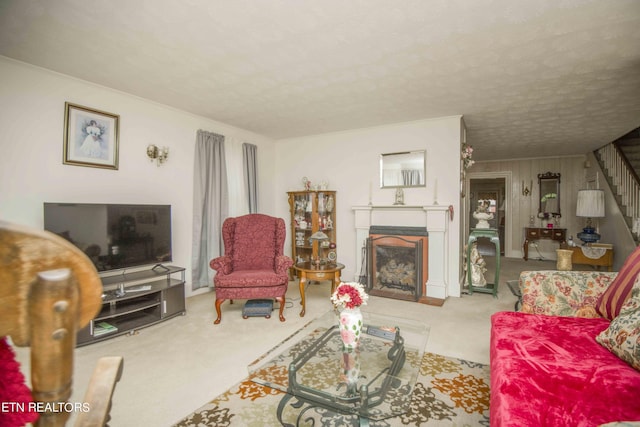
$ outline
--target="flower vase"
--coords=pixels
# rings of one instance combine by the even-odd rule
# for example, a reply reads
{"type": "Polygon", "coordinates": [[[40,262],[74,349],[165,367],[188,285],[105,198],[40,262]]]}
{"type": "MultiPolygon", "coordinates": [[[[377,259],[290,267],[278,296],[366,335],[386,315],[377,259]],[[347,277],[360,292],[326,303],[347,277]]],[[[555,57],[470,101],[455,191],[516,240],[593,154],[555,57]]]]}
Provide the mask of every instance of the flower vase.
{"type": "Polygon", "coordinates": [[[343,346],[343,350],[350,351],[357,349],[360,339],[363,322],[363,317],[359,307],[349,309],[347,307],[340,312],[339,321],[339,328],[343,346]]]}

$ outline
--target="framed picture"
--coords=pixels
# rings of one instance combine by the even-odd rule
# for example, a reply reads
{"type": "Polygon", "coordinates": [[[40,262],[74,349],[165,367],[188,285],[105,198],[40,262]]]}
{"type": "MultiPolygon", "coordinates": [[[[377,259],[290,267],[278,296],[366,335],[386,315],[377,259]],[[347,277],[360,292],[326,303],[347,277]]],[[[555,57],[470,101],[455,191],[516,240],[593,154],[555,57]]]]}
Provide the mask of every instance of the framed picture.
{"type": "Polygon", "coordinates": [[[63,164],[111,169],[118,170],[119,121],[119,116],[109,113],[73,104],[66,102],[65,107],[64,144],[63,164]]]}

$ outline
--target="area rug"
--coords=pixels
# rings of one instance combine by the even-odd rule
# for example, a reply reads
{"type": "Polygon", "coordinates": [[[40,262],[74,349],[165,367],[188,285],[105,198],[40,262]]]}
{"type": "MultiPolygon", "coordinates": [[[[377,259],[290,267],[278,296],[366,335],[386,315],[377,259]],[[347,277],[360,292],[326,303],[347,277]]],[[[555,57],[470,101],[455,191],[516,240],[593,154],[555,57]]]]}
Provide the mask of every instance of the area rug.
{"type": "MultiPolygon", "coordinates": [[[[422,359],[419,376],[413,392],[409,411],[403,415],[383,420],[370,420],[370,426],[380,427],[405,426],[489,426],[490,379],[489,366],[456,358],[451,358],[426,352],[422,359]]],[[[277,406],[284,395],[281,391],[255,383],[247,378],[178,422],[174,427],[230,426],[247,427],[280,426],[276,413],[277,406]]],[[[299,426],[359,426],[359,419],[355,416],[337,414],[321,408],[315,408],[305,414],[299,426]]],[[[284,413],[283,421],[296,426],[298,413],[293,409],[284,413]]]]}

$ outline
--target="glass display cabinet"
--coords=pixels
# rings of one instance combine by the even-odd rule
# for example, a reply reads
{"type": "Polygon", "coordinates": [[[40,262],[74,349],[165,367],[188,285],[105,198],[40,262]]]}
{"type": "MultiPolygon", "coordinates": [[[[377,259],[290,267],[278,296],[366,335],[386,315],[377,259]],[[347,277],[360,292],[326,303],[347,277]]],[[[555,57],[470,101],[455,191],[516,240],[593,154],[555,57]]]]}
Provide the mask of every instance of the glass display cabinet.
{"type": "Polygon", "coordinates": [[[317,265],[336,263],[337,258],[336,245],[336,191],[315,190],[311,191],[297,191],[287,192],[291,216],[290,220],[291,226],[292,257],[295,263],[306,262],[311,262],[317,265]]]}

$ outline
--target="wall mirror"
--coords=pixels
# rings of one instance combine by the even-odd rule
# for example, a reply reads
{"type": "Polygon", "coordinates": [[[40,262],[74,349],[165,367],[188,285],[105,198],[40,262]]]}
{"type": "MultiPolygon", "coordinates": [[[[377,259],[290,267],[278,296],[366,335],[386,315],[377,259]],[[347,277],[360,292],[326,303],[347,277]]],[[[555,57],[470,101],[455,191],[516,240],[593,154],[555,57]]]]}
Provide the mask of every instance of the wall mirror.
{"type": "Polygon", "coordinates": [[[546,172],[546,173],[538,175],[540,195],[539,210],[538,216],[542,218],[561,217],[560,206],[560,174],[556,173],[546,172]]]}
{"type": "Polygon", "coordinates": [[[426,164],[426,151],[414,151],[382,154],[380,157],[380,188],[405,187],[421,187],[425,186],[426,164]]]}

